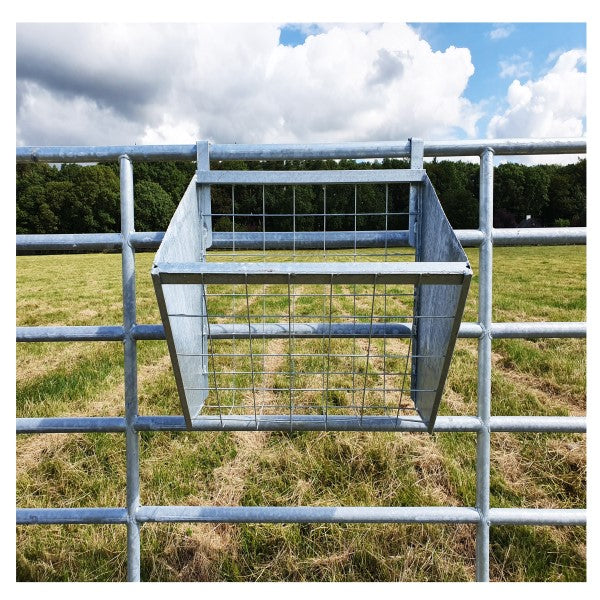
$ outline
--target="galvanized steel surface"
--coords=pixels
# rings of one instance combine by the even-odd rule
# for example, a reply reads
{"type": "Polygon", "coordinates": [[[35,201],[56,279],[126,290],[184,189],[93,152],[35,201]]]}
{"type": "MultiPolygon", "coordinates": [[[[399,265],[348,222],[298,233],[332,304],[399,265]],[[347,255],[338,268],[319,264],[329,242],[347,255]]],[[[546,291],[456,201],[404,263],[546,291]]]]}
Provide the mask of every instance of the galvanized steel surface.
{"type": "MultiPolygon", "coordinates": [[[[16,342],[101,341],[122,341],[124,334],[123,326],[33,326],[16,328],[16,342]]],[[[493,339],[515,338],[586,338],[586,322],[522,322],[520,323],[491,323],[490,333],[493,339]]],[[[166,340],[163,324],[137,324],[132,327],[132,335],[137,340],[166,340]]],[[[216,339],[245,338],[251,336],[245,325],[216,324],[210,334],[216,339]]],[[[266,323],[264,327],[256,327],[252,332],[253,337],[288,337],[289,331],[285,324],[270,325],[266,323]]],[[[411,333],[401,324],[375,324],[373,328],[373,337],[382,337],[387,329],[389,334],[398,337],[408,337],[411,333]]],[[[365,335],[361,324],[352,325],[332,324],[332,337],[352,337],[356,334],[365,335]]],[[[458,338],[479,338],[483,332],[480,323],[462,322],[458,332],[458,338]]],[[[296,327],[297,337],[313,337],[316,332],[314,324],[303,324],[297,323],[296,327]]]]}
{"type": "MultiPolygon", "coordinates": [[[[17,434],[46,433],[103,432],[109,433],[125,432],[127,422],[121,417],[49,417],[45,418],[17,418],[16,423],[17,434]]],[[[586,417],[508,416],[491,416],[489,428],[494,432],[586,433],[586,417]]],[[[261,416],[256,420],[251,416],[230,419],[222,422],[216,417],[203,417],[195,419],[192,426],[192,431],[280,431],[283,415],[261,416]]],[[[423,432],[428,431],[420,419],[380,417],[364,417],[361,426],[361,431],[388,431],[403,432],[414,431],[423,432]]],[[[136,418],[134,426],[137,431],[184,431],[187,427],[184,417],[172,416],[141,416],[136,418]]],[[[484,426],[477,417],[463,416],[437,416],[433,432],[477,432],[484,426]]],[[[348,431],[354,423],[330,415],[326,426],[324,418],[315,416],[309,419],[297,420],[295,424],[296,429],[304,431],[348,431]]]]}
{"type": "MultiPolygon", "coordinates": [[[[67,254],[73,252],[91,252],[121,251],[121,234],[108,233],[106,234],[21,234],[16,236],[17,255],[54,254],[67,254]]],[[[385,246],[391,247],[409,247],[409,236],[407,231],[399,231],[383,233],[376,231],[342,232],[329,231],[325,232],[295,232],[296,249],[326,249],[355,247],[360,248],[375,248],[385,246]]],[[[492,238],[495,246],[544,245],[586,245],[586,227],[567,227],[562,228],[492,229],[492,238]]],[[[236,231],[234,236],[231,232],[213,232],[212,250],[230,249],[234,246],[240,250],[273,250],[289,248],[294,241],[294,234],[290,232],[268,232],[262,233],[236,231]]],[[[130,244],[139,252],[152,252],[157,250],[164,236],[164,232],[133,232],[130,236],[130,244]]],[[[479,247],[483,238],[480,230],[454,230],[463,247],[479,247]]]]}
{"type": "Polygon", "coordinates": [[[427,179],[416,191],[411,186],[411,193],[417,194],[419,209],[416,216],[415,230],[415,240],[419,262],[411,263],[427,272],[431,263],[441,269],[446,264],[462,267],[463,278],[459,285],[448,285],[450,280],[428,283],[427,279],[421,276],[415,291],[415,321],[412,364],[413,381],[411,394],[418,412],[432,432],[442,395],[472,275],[467,257],[446,217],[431,181],[427,179]],[[451,314],[457,317],[453,319],[427,318],[435,315],[451,314]]]}
{"type": "MultiPolygon", "coordinates": [[[[211,158],[218,160],[268,160],[340,158],[401,158],[410,156],[410,142],[326,143],[318,144],[210,144],[211,158]]],[[[136,161],[196,160],[196,144],[179,145],[116,146],[28,147],[17,148],[16,157],[18,162],[97,162],[117,160],[123,153],[136,161]]],[[[586,153],[586,138],[526,139],[513,139],[445,141],[424,141],[424,153],[425,157],[478,156],[487,148],[492,148],[497,155],[574,154],[586,153]]]]}
{"type": "MultiPolygon", "coordinates": [[[[126,377],[130,383],[126,396],[126,417],[17,418],[17,433],[94,431],[127,432],[127,508],[17,509],[17,524],[74,523],[120,523],[128,525],[128,579],[139,580],[139,524],[151,520],[206,520],[238,522],[268,518],[276,522],[312,522],[322,518],[334,523],[339,518],[360,522],[374,522],[386,513],[391,522],[478,522],[477,579],[487,580],[489,576],[489,525],[585,525],[585,509],[562,509],[489,508],[489,432],[586,432],[585,417],[489,416],[489,339],[508,337],[585,337],[586,323],[492,323],[488,309],[491,305],[491,245],[550,244],[585,244],[585,228],[567,228],[514,230],[492,229],[488,220],[493,202],[488,180],[482,180],[483,219],[480,230],[458,231],[457,236],[464,246],[482,246],[480,323],[462,323],[458,337],[480,337],[480,391],[478,417],[437,417],[435,431],[478,431],[477,478],[477,507],[395,507],[391,508],[343,507],[328,509],[305,507],[151,507],[139,506],[137,431],[159,430],[183,431],[186,425],[183,417],[137,416],[137,394],[131,365],[135,365],[135,339],[165,339],[161,325],[140,325],[135,323],[135,306],[124,302],[124,326],[74,327],[22,327],[17,330],[18,341],[125,341],[126,377]]],[[[161,232],[133,233],[133,199],[129,191],[128,159],[122,159],[122,200],[127,216],[123,224],[123,234],[102,234],[17,236],[18,254],[124,249],[123,276],[124,296],[134,294],[134,249],[151,251],[157,248],[163,236],[161,232]]],[[[246,159],[409,157],[411,143],[373,143],[302,145],[246,145],[214,144],[209,147],[212,157],[219,160],[246,159]]],[[[17,162],[97,162],[119,159],[124,153],[134,160],[196,160],[197,145],[173,146],[79,147],[17,148],[17,162]]],[[[586,140],[579,138],[547,140],[478,140],[455,142],[424,142],[424,156],[471,156],[485,154],[486,177],[492,177],[488,147],[497,155],[586,153],[586,140]]],[[[403,418],[400,425],[394,418],[385,423],[364,419],[365,430],[425,431],[424,423],[403,418]]],[[[256,421],[250,420],[225,425],[226,430],[256,429],[256,421]]],[[[212,430],[216,426],[209,418],[194,421],[195,431],[212,430]]],[[[259,429],[271,430],[279,427],[276,416],[259,421],[259,429]]],[[[230,247],[233,240],[214,235],[214,247],[230,247]]],[[[400,233],[398,239],[388,241],[389,245],[407,245],[409,235],[400,233]]],[[[369,236],[358,235],[358,246],[371,243],[369,236]]],[[[305,423],[306,430],[318,430],[320,423],[305,423]]],[[[340,243],[339,236],[327,232],[332,244],[340,243]]],[[[329,420],[329,430],[337,424],[343,431],[343,423],[329,420]]],[[[224,336],[240,333],[223,331],[224,336]]]]}
{"type": "Polygon", "coordinates": [[[133,169],[131,161],[128,156],[124,155],[120,157],[120,195],[122,250],[123,329],[124,355],[125,412],[126,428],[126,477],[127,487],[126,491],[127,513],[127,542],[128,548],[127,572],[129,581],[140,581],[140,526],[135,515],[140,503],[139,476],[139,437],[134,425],[138,412],[137,361],[137,350],[136,341],[132,334],[136,319],[135,256],[135,251],[129,241],[130,234],[134,231],[134,222],[133,169]]]}
{"type": "MultiPolygon", "coordinates": [[[[479,515],[475,508],[465,507],[439,507],[435,506],[411,507],[313,507],[306,506],[288,507],[237,507],[215,506],[141,506],[136,513],[138,523],[156,522],[264,523],[478,523],[479,515]]],[[[16,518],[17,525],[66,524],[127,524],[127,510],[119,508],[91,508],[87,509],[59,508],[39,508],[35,509],[17,509],[16,518]]],[[[585,509],[537,509],[515,508],[491,508],[490,513],[490,525],[586,525],[585,509]]]]}
{"type": "Polygon", "coordinates": [[[194,187],[193,179],[171,222],[154,261],[152,273],[183,412],[190,429],[194,418],[216,406],[221,423],[249,410],[258,413],[279,411],[285,394],[289,400],[289,430],[306,414],[323,409],[326,423],[329,414],[351,413],[358,429],[366,411],[404,413],[414,408],[432,431],[472,273],[466,256],[451,227],[422,165],[422,143],[413,139],[411,146],[411,169],[288,171],[209,170],[207,143],[198,143],[198,168],[195,178],[196,202],[189,203],[194,187]],[[354,186],[354,207],[327,203],[327,187],[322,187],[322,210],[317,196],[299,212],[296,203],[296,184],[334,184],[339,183],[385,183],[385,208],[370,195],[368,206],[359,205],[359,186],[354,186]],[[231,231],[231,253],[213,253],[220,262],[214,262],[194,251],[201,230],[212,228],[205,215],[231,231]],[[386,369],[388,322],[411,320],[411,335],[408,344],[395,352],[405,353],[404,368],[386,369]],[[296,221],[310,216],[312,228],[322,219],[322,241],[312,231],[312,241],[319,244],[318,262],[306,262],[298,255],[296,221]],[[263,365],[272,348],[265,345],[266,339],[283,338],[288,335],[287,353],[280,354],[290,369],[282,374],[290,381],[287,389],[273,380],[263,365]],[[388,234],[397,235],[398,222],[390,228],[390,218],[408,217],[416,253],[389,252],[388,234]],[[357,254],[359,223],[366,217],[378,217],[384,232],[360,231],[363,239],[371,235],[383,241],[379,253],[357,254]],[[262,184],[262,211],[239,210],[236,195],[236,184],[262,184]],[[255,254],[240,254],[235,222],[247,218],[263,229],[248,236],[263,244],[255,254]],[[329,218],[353,220],[354,232],[337,233],[336,248],[345,246],[355,252],[327,253],[327,225],[329,218]],[[232,186],[220,189],[217,212],[197,213],[200,190],[206,191],[205,205],[211,204],[207,184],[232,186]],[[267,235],[286,238],[284,248],[292,251],[291,256],[279,254],[279,262],[267,262],[267,235]],[[321,351],[306,355],[294,351],[294,340],[308,337],[322,339],[321,351]],[[226,329],[235,345],[224,354],[215,348],[213,331],[226,329]],[[355,338],[335,353],[334,364],[346,361],[349,367],[331,367],[331,338],[355,338]],[[291,235],[267,230],[267,221],[290,217],[291,235]],[[357,297],[371,299],[371,316],[368,328],[359,324],[367,315],[357,313],[357,297]],[[280,306],[273,312],[273,298],[284,296],[274,285],[287,286],[287,327],[280,306]],[[341,376],[340,370],[352,369],[352,383],[330,385],[330,373],[341,376]],[[367,375],[356,377],[357,367],[366,373],[372,359],[383,358],[383,367],[372,372],[367,387],[367,375]],[[389,182],[410,182],[408,205],[396,187],[390,194],[389,182]],[[276,207],[271,202],[267,211],[265,185],[279,185],[276,207]],[[372,352],[371,339],[383,338],[383,348],[372,352]],[[368,346],[357,354],[356,339],[362,335],[368,346]],[[339,302],[352,297],[354,308],[337,308],[339,302]],[[333,336],[334,327],[339,330],[340,320],[348,334],[333,336]],[[259,329],[259,338],[262,342],[262,354],[252,340],[259,329]],[[340,397],[330,409],[328,400],[331,392],[340,397]],[[305,375],[320,376],[321,384],[306,380],[305,375]],[[235,308],[237,299],[246,307],[243,315],[235,308]],[[230,189],[230,209],[222,193],[230,189]],[[240,348],[235,342],[245,338],[250,343],[240,348]],[[314,307],[316,297],[322,297],[322,308],[314,307]],[[315,353],[322,358],[321,367],[315,366],[315,353]],[[298,323],[298,319],[314,319],[314,324],[298,323]],[[403,404],[404,391],[414,404],[403,404]],[[211,351],[193,347],[199,344],[210,346],[211,351]],[[403,303],[399,315],[391,307],[403,303]],[[411,286],[399,294],[397,285],[411,286]],[[250,364],[237,368],[237,359],[250,364]],[[238,325],[239,318],[247,320],[247,326],[238,325]],[[306,315],[307,299],[312,309],[306,315]],[[243,399],[252,396],[252,405],[243,399]],[[208,292],[218,285],[218,293],[208,292]],[[180,301],[168,300],[176,294],[180,301]],[[372,335],[376,327],[382,335],[372,335]],[[226,309],[224,299],[232,301],[226,309]]]}
{"type": "Polygon", "coordinates": [[[483,238],[479,251],[479,273],[478,318],[483,331],[478,343],[478,415],[483,427],[477,432],[477,460],[476,507],[481,515],[477,528],[476,547],[476,574],[478,582],[489,580],[490,474],[490,430],[489,426],[491,413],[491,357],[492,347],[491,343],[492,301],[493,249],[492,233],[493,223],[493,150],[487,147],[481,155],[480,166],[480,194],[479,223],[483,238]]]}

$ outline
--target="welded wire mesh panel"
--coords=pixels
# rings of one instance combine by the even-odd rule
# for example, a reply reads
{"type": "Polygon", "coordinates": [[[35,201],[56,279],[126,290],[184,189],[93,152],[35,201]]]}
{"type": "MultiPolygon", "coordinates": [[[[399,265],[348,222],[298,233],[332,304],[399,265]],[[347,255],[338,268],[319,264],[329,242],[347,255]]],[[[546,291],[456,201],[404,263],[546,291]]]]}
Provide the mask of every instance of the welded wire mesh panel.
{"type": "Polygon", "coordinates": [[[288,185],[248,185],[212,186],[212,216],[214,235],[213,243],[206,260],[222,261],[227,260],[289,260],[298,261],[345,260],[414,260],[414,249],[408,246],[406,231],[409,220],[408,185],[391,184],[288,185]]]}
{"type": "Polygon", "coordinates": [[[208,326],[208,366],[207,399],[202,413],[226,419],[241,414],[259,416],[273,414],[294,417],[307,415],[351,415],[359,418],[365,415],[397,416],[414,412],[410,391],[410,353],[414,287],[409,285],[378,284],[374,281],[368,284],[257,284],[227,285],[205,284],[206,314],[187,317],[206,319],[208,326]],[[231,339],[223,339],[224,333],[232,331],[231,339]]]}

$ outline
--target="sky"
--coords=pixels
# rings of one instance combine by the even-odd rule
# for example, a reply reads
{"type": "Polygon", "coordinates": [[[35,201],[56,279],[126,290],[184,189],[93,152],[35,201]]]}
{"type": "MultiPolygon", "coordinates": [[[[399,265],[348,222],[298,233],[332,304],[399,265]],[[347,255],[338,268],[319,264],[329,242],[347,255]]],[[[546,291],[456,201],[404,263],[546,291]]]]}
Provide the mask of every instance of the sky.
{"type": "Polygon", "coordinates": [[[57,145],[187,144],[203,138],[218,143],[385,141],[419,137],[430,140],[443,139],[530,137],[575,137],[586,136],[586,27],[584,23],[264,23],[147,24],[47,23],[16,23],[16,145],[57,145]]]}

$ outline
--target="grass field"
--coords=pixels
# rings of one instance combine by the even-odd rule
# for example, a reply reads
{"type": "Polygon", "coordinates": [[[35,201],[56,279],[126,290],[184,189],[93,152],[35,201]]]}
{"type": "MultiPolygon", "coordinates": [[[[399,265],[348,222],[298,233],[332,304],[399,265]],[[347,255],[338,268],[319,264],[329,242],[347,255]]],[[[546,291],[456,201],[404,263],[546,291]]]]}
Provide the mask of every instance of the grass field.
{"type": "MultiPolygon", "coordinates": [[[[475,505],[475,433],[410,434],[406,433],[199,433],[143,432],[141,436],[141,500],[142,504],[291,505],[475,505]]],[[[323,581],[468,580],[474,579],[475,525],[340,525],[306,524],[277,525],[147,524],[141,530],[143,580],[323,581]]],[[[125,446],[123,434],[22,435],[17,438],[17,507],[125,506],[125,446]]],[[[17,344],[17,416],[123,416],[123,357],[120,343],[17,344]]],[[[17,325],[105,325],[122,323],[120,255],[18,257],[17,261],[17,325]]],[[[585,415],[585,340],[495,340],[493,346],[492,415],[585,415]]],[[[497,507],[581,508],[586,504],[585,435],[493,433],[492,442],[491,505],[497,507]]],[[[526,247],[494,249],[494,321],[585,321],[585,247],[526,247]]],[[[17,530],[17,579],[38,581],[126,579],[125,526],[18,526],[17,530]]],[[[584,527],[494,527],[491,531],[491,578],[495,580],[580,581],[586,578],[584,527]]],[[[140,414],[179,414],[179,405],[165,342],[138,343],[140,414]]],[[[460,339],[456,348],[440,413],[472,416],[477,411],[477,341],[460,339]]],[[[138,323],[160,322],[150,277],[151,253],[137,256],[138,323]]],[[[475,322],[477,306],[477,250],[468,251],[475,275],[464,319],[475,322]]]]}

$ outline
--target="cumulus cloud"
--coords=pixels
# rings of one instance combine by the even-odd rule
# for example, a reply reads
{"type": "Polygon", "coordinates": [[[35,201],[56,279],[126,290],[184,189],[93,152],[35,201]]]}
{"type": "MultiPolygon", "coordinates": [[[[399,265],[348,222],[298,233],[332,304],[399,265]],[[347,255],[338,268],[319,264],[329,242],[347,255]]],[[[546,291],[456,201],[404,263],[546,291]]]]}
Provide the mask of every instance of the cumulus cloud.
{"type": "Polygon", "coordinates": [[[529,80],[523,84],[517,78],[509,85],[507,96],[508,107],[502,114],[492,117],[487,132],[494,137],[509,137],[517,135],[523,137],[560,137],[581,136],[583,132],[583,122],[586,112],[586,73],[576,68],[585,62],[585,50],[575,49],[561,54],[550,71],[537,80],[529,80]]]}
{"type": "Polygon", "coordinates": [[[302,45],[291,47],[279,45],[280,26],[273,24],[122,24],[18,24],[17,29],[17,143],[21,145],[183,143],[206,138],[219,142],[277,142],[403,139],[413,135],[431,139],[451,135],[460,130],[473,137],[480,110],[462,95],[474,70],[469,49],[452,47],[436,52],[409,26],[402,24],[365,25],[329,25],[313,30],[302,45]]]}
{"type": "Polygon", "coordinates": [[[488,128],[488,136],[493,137],[579,137],[584,135],[584,121],[586,114],[586,73],[579,68],[586,63],[586,52],[582,49],[573,49],[559,55],[554,65],[545,75],[535,80],[529,80],[522,84],[517,78],[509,86],[506,99],[508,106],[502,113],[491,118],[488,128]]]}

